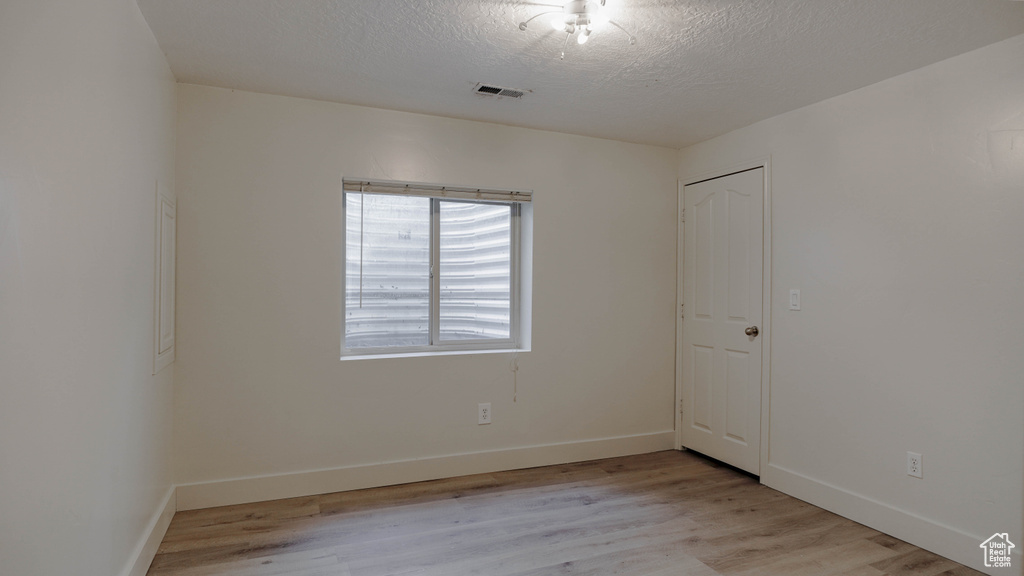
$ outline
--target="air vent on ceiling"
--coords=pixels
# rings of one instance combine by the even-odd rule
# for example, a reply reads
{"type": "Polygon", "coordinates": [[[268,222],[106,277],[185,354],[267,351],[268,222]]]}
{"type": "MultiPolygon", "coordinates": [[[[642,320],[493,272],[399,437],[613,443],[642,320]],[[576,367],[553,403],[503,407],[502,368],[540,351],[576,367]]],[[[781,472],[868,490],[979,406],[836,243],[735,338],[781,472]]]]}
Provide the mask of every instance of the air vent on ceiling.
{"type": "Polygon", "coordinates": [[[517,99],[521,99],[528,91],[501,87],[492,85],[483,84],[477,84],[473,91],[477,94],[485,96],[492,96],[505,97],[517,99]]]}

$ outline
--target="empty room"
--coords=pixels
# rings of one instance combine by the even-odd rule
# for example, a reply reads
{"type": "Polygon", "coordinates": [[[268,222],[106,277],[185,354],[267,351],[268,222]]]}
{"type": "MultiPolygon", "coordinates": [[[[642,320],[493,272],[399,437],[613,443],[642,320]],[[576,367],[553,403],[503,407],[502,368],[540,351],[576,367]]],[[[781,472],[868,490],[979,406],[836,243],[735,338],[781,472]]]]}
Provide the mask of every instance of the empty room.
{"type": "Polygon", "coordinates": [[[1024,520],[1024,0],[0,0],[0,576],[385,576],[389,575],[1022,576],[1024,520]]]}

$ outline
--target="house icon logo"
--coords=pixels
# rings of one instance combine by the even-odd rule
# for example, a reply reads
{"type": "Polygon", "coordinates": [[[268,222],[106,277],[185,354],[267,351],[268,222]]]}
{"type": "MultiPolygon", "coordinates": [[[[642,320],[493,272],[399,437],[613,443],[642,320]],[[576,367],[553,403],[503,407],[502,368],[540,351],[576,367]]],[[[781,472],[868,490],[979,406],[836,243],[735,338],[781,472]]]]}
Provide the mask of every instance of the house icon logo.
{"type": "Polygon", "coordinates": [[[996,533],[988,539],[981,543],[980,546],[984,551],[984,566],[1000,568],[1005,567],[1011,567],[1011,550],[1016,546],[1008,539],[1008,533],[996,533]]]}

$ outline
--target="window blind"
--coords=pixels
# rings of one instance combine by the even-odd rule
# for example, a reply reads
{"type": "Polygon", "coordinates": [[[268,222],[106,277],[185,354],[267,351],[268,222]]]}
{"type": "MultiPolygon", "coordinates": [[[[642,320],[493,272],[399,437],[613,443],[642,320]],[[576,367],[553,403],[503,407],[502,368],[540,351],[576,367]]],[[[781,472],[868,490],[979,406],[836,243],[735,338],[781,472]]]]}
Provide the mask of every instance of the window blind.
{"type": "Polygon", "coordinates": [[[532,196],[530,192],[464,188],[345,179],[345,285],[344,348],[350,351],[443,348],[459,349],[515,346],[517,340],[515,287],[520,206],[532,196]]]}
{"type": "Polygon", "coordinates": [[[420,184],[410,184],[368,180],[346,179],[343,182],[344,191],[357,193],[399,195],[484,201],[528,203],[532,201],[532,191],[524,191],[455,187],[420,184]]]}

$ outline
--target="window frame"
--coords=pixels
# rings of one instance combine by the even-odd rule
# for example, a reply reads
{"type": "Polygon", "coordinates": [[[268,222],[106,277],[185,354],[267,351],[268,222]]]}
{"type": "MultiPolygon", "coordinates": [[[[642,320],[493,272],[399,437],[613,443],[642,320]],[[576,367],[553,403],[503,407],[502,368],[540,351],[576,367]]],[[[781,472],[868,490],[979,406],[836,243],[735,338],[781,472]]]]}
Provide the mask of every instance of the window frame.
{"type": "Polygon", "coordinates": [[[459,188],[415,183],[357,180],[343,179],[341,198],[341,304],[340,343],[341,359],[370,357],[437,355],[460,353],[522,351],[521,327],[522,269],[522,229],[523,203],[531,200],[532,192],[459,188]],[[347,252],[347,197],[348,193],[427,197],[430,201],[430,241],[429,344],[420,346],[399,346],[346,348],[347,252]],[[441,245],[440,214],[441,202],[452,202],[509,206],[510,212],[510,256],[509,337],[500,339],[467,339],[444,341],[440,338],[441,277],[440,270],[441,245]],[[502,201],[503,195],[512,199],[502,201]],[[359,185],[359,190],[351,189],[359,185]]]}

